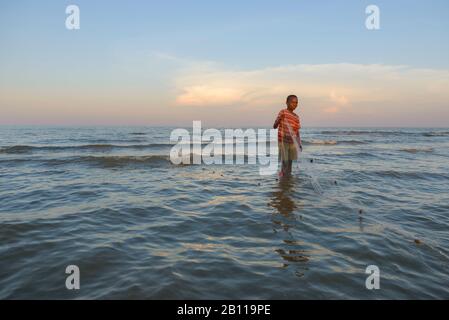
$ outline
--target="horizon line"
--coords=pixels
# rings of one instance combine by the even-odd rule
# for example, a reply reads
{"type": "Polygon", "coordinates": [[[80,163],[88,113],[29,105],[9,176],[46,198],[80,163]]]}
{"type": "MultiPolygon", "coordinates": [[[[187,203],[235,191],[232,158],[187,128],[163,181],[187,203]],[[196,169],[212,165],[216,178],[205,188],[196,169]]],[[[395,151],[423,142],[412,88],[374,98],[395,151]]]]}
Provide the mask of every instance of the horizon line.
{"type": "MultiPolygon", "coordinates": [[[[171,127],[186,128],[191,127],[188,125],[180,125],[166,124],[162,125],[160,124],[156,125],[146,124],[60,124],[62,125],[54,124],[0,124],[0,127],[55,127],[66,128],[81,127],[79,128],[88,127],[145,127],[162,128],[171,127]]],[[[353,126],[349,125],[345,126],[325,126],[320,125],[316,126],[302,126],[301,129],[312,128],[380,128],[378,129],[387,128],[422,129],[430,128],[435,129],[449,129],[449,125],[445,126],[406,126],[402,125],[374,126],[353,126]]],[[[264,126],[256,125],[247,125],[245,126],[207,126],[204,128],[271,128],[271,125],[264,126]]]]}

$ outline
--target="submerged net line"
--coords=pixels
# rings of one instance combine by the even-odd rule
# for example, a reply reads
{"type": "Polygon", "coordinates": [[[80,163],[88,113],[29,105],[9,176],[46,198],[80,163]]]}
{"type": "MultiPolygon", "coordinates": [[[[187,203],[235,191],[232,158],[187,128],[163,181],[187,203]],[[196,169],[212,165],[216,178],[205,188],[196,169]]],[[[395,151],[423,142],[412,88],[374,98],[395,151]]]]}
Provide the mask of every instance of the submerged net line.
{"type": "MultiPolygon", "coordinates": [[[[323,192],[323,189],[319,183],[318,179],[318,175],[315,171],[314,165],[312,165],[301,156],[302,152],[296,139],[292,138],[294,137],[290,124],[286,122],[290,134],[294,143],[298,156],[298,160],[296,166],[299,171],[300,167],[300,157],[303,161],[302,162],[303,172],[310,177],[310,181],[314,190],[320,195],[335,201],[340,204],[344,205],[346,203],[341,199],[345,198],[341,196],[341,189],[336,189],[336,197],[333,197],[323,192]]],[[[415,233],[408,231],[394,225],[371,219],[367,218],[372,221],[373,221],[383,227],[389,229],[406,238],[413,239],[417,238],[415,233]]],[[[449,260],[449,256],[441,250],[439,245],[432,240],[426,237],[425,243],[429,248],[437,252],[441,256],[446,259],[446,264],[449,260]]],[[[350,203],[354,203],[358,206],[359,214],[363,213],[361,208],[363,208],[366,206],[358,199],[348,199],[350,203]]]]}
{"type": "MultiPolygon", "coordinates": [[[[312,167],[307,164],[307,161],[303,161],[303,166],[308,170],[304,170],[305,174],[309,176],[310,177],[310,181],[314,190],[319,194],[321,195],[323,194],[323,190],[319,182],[316,173],[315,175],[315,170],[311,168],[312,167]]],[[[302,153],[301,149],[298,144],[298,141],[294,138],[293,131],[291,128],[290,124],[286,121],[287,126],[291,137],[294,143],[295,148],[298,155],[298,161],[296,162],[296,166],[299,171],[300,169],[300,160],[299,162],[300,154],[302,153]]]]}
{"type": "MultiPolygon", "coordinates": [[[[314,190],[320,195],[331,199],[336,201],[341,204],[345,203],[340,199],[344,199],[338,193],[337,189],[337,197],[330,197],[329,194],[325,194],[319,182],[319,178],[318,174],[315,170],[315,167],[312,165],[301,156],[302,152],[297,140],[292,137],[294,137],[292,128],[288,122],[286,122],[288,129],[294,143],[298,156],[298,160],[296,166],[299,171],[300,167],[300,163],[299,158],[303,158],[302,159],[303,172],[310,177],[310,181],[314,190]]],[[[364,207],[363,203],[358,199],[353,199],[349,200],[356,203],[360,208],[364,207]]]]}
{"type": "MultiPolygon", "coordinates": [[[[296,166],[299,171],[300,167],[300,158],[302,159],[302,163],[303,171],[305,175],[309,176],[311,184],[316,193],[320,195],[335,201],[343,205],[344,203],[343,198],[339,193],[337,188],[337,197],[332,197],[324,192],[319,182],[319,175],[316,171],[315,167],[308,162],[302,155],[301,147],[300,149],[297,139],[294,139],[293,131],[289,123],[286,122],[288,129],[294,143],[298,156],[298,160],[296,166]]],[[[350,201],[357,204],[360,210],[364,206],[362,202],[358,199],[351,199],[350,201]]]]}

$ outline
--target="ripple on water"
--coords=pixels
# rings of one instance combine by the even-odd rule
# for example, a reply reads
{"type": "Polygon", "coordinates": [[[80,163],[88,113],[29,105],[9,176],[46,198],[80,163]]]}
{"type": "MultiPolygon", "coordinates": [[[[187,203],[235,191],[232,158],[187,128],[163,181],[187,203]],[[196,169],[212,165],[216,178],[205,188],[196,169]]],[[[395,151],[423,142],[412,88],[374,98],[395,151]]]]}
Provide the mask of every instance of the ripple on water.
{"type": "Polygon", "coordinates": [[[165,144],[157,137],[169,137],[170,129],[118,129],[90,130],[77,128],[69,134],[59,128],[33,135],[5,134],[11,142],[11,149],[0,152],[0,176],[9,182],[0,186],[0,298],[190,299],[228,299],[391,298],[449,298],[449,254],[447,177],[446,131],[381,130],[330,129],[305,132],[305,139],[311,142],[304,151],[305,156],[299,170],[295,167],[294,178],[277,181],[275,176],[259,176],[257,167],[245,165],[183,166],[171,165],[166,154],[155,154],[159,147],[114,146],[118,144],[165,144]],[[76,293],[65,289],[65,269],[70,263],[80,266],[82,290],[76,293]],[[381,269],[381,290],[374,292],[365,289],[366,267],[373,263],[381,269]],[[78,132],[80,143],[89,143],[81,150],[70,148],[77,141],[72,132],[78,132]],[[47,149],[22,148],[13,146],[46,145],[47,149]],[[321,193],[313,187],[312,179],[320,185],[321,193]]]}

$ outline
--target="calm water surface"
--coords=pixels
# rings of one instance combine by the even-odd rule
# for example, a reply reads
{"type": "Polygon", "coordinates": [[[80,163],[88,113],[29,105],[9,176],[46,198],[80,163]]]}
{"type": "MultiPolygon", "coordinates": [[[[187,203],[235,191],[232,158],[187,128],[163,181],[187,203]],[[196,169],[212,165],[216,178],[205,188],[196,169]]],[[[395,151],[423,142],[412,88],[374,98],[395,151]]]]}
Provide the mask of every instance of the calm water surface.
{"type": "Polygon", "coordinates": [[[260,176],[258,165],[174,165],[169,160],[171,128],[139,127],[6,127],[0,127],[0,298],[51,298],[200,299],[312,299],[366,298],[370,299],[449,298],[449,129],[353,128],[307,128],[303,130],[304,149],[299,169],[295,167],[292,179],[277,181],[276,176],[260,176]],[[72,292],[65,288],[65,267],[71,264],[79,266],[81,273],[81,290],[72,292]],[[366,290],[367,265],[378,265],[381,275],[380,290],[366,290]]]}

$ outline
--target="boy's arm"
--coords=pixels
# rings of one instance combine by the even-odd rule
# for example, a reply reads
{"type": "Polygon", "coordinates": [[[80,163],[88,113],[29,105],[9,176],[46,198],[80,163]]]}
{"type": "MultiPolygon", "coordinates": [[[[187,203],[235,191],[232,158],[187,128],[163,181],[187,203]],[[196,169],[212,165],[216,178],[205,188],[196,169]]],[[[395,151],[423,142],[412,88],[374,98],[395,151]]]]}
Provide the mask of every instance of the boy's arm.
{"type": "Polygon", "coordinates": [[[298,129],[297,139],[300,150],[302,151],[302,143],[300,133],[298,129]]]}
{"type": "Polygon", "coordinates": [[[282,118],[282,110],[278,115],[273,126],[274,129],[277,129],[282,118]]]}

